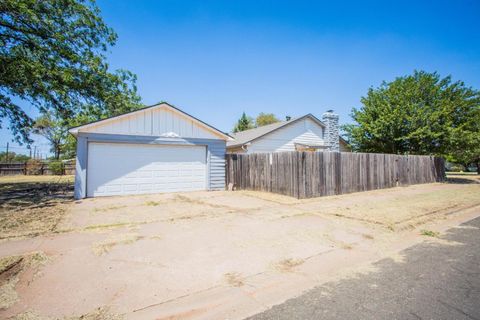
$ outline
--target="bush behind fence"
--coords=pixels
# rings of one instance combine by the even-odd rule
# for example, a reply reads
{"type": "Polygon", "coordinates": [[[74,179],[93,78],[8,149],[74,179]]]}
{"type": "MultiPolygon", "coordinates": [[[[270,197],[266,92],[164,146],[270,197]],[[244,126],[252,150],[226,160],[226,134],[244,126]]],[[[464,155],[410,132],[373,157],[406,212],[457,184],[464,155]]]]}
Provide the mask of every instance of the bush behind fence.
{"type": "Polygon", "coordinates": [[[416,184],[445,181],[445,163],[443,158],[431,156],[401,155],[364,153],[314,152],[282,152],[280,153],[234,154],[226,154],[226,184],[238,189],[244,189],[264,191],[282,194],[299,198],[307,198],[333,195],[416,184]]]}

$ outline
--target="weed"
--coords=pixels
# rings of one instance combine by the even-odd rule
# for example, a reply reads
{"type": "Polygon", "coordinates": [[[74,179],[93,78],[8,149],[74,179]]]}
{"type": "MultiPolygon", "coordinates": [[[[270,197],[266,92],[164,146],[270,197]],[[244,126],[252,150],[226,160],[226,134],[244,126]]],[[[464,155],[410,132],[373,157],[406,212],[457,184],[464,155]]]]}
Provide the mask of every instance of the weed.
{"type": "Polygon", "coordinates": [[[438,237],[439,235],[439,233],[434,231],[428,230],[421,230],[421,235],[431,237],[438,237]]]}
{"type": "Polygon", "coordinates": [[[120,206],[113,206],[101,208],[96,208],[95,207],[94,212],[105,212],[113,210],[121,209],[127,207],[126,205],[122,205],[120,206]]]}
{"type": "Polygon", "coordinates": [[[302,259],[298,259],[288,258],[290,259],[286,259],[279,261],[276,265],[276,269],[283,272],[292,272],[294,268],[304,263],[305,261],[302,259]]]}
{"type": "Polygon", "coordinates": [[[157,201],[147,201],[145,204],[145,205],[150,206],[157,206],[161,204],[161,202],[157,201]]]}
{"type": "Polygon", "coordinates": [[[92,249],[94,253],[98,256],[104,255],[105,254],[109,252],[114,246],[121,245],[131,244],[143,238],[135,234],[125,234],[115,238],[111,238],[105,241],[94,244],[94,245],[92,249]]]}
{"type": "Polygon", "coordinates": [[[111,229],[123,227],[131,225],[131,223],[125,222],[120,222],[118,223],[106,224],[92,225],[88,226],[83,229],[84,230],[88,231],[89,230],[94,230],[111,229]]]}
{"type": "Polygon", "coordinates": [[[229,273],[225,274],[225,278],[228,284],[235,287],[240,287],[244,285],[244,283],[242,279],[241,278],[241,274],[240,274],[236,272],[231,272],[233,273],[229,273]]]}

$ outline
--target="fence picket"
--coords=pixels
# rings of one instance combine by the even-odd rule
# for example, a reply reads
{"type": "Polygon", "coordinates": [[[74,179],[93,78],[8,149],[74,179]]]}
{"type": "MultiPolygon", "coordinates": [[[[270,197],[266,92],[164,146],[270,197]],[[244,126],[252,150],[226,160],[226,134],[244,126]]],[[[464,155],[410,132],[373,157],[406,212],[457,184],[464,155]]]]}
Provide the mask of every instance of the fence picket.
{"type": "Polygon", "coordinates": [[[443,158],[430,156],[354,153],[320,152],[315,153],[307,152],[280,152],[282,153],[246,154],[226,154],[226,185],[233,184],[234,188],[256,190],[278,193],[299,198],[307,198],[347,193],[415,184],[445,181],[445,162],[443,158]]]}

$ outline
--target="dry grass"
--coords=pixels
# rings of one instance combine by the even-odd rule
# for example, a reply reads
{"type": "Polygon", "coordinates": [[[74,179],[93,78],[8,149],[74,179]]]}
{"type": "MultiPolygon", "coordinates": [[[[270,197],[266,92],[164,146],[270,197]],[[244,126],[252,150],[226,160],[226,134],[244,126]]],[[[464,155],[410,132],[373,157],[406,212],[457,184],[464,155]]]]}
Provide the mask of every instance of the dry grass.
{"type": "Polygon", "coordinates": [[[134,223],[128,222],[118,222],[116,223],[104,224],[90,225],[83,228],[83,231],[100,231],[111,230],[119,228],[121,228],[134,225],[134,223]]]}
{"type": "Polygon", "coordinates": [[[326,197],[320,200],[311,200],[300,206],[308,211],[318,214],[340,217],[382,225],[395,231],[404,224],[410,223],[412,219],[423,219],[427,216],[472,207],[480,204],[480,184],[430,184],[428,185],[418,185],[402,188],[385,189],[335,197],[326,197]]]}
{"type": "Polygon", "coordinates": [[[145,205],[150,206],[157,206],[161,204],[161,202],[159,201],[147,201],[145,204],[145,205]]]}
{"type": "Polygon", "coordinates": [[[5,239],[26,236],[35,236],[54,231],[56,227],[64,216],[67,209],[66,204],[73,201],[73,176],[5,176],[0,178],[0,239],[5,239]]]}
{"type": "MultiPolygon", "coordinates": [[[[121,320],[125,318],[123,315],[115,314],[110,312],[108,307],[101,307],[90,313],[79,316],[68,317],[62,318],[65,320],[121,320]]],[[[32,311],[28,311],[17,315],[12,318],[12,320],[53,320],[59,318],[53,318],[39,315],[32,311]]]]}
{"type": "Polygon", "coordinates": [[[236,272],[232,272],[230,273],[226,273],[224,276],[227,283],[232,286],[236,287],[240,287],[244,285],[244,283],[240,274],[236,272]]]}
{"type": "Polygon", "coordinates": [[[94,212],[103,212],[114,211],[120,209],[128,207],[125,205],[119,205],[117,206],[112,206],[101,208],[96,208],[95,207],[94,212]]]}
{"type": "Polygon", "coordinates": [[[39,183],[74,183],[74,175],[57,176],[53,175],[12,175],[10,176],[0,176],[0,185],[16,184],[21,183],[26,183],[30,184],[39,183]]]}
{"type": "Polygon", "coordinates": [[[362,236],[364,239],[373,240],[374,238],[374,236],[370,234],[362,234],[362,236]]]}
{"type": "Polygon", "coordinates": [[[18,296],[15,287],[19,279],[21,273],[28,269],[33,269],[35,276],[38,272],[39,267],[47,263],[48,258],[43,252],[34,252],[29,254],[21,256],[13,256],[5,257],[0,259],[0,309],[6,309],[13,305],[18,300],[18,296]]]}
{"type": "Polygon", "coordinates": [[[298,259],[288,258],[290,259],[285,259],[278,262],[275,266],[276,269],[282,272],[293,272],[296,267],[303,264],[306,261],[302,259],[298,259]]]}
{"type": "Polygon", "coordinates": [[[341,246],[342,249],[347,250],[352,250],[353,248],[354,247],[350,244],[346,243],[342,243],[341,246]]]}
{"type": "Polygon", "coordinates": [[[112,250],[116,246],[121,245],[125,245],[134,243],[143,238],[135,234],[130,234],[124,234],[113,237],[101,242],[95,243],[92,248],[95,255],[100,256],[106,254],[112,250]]]}

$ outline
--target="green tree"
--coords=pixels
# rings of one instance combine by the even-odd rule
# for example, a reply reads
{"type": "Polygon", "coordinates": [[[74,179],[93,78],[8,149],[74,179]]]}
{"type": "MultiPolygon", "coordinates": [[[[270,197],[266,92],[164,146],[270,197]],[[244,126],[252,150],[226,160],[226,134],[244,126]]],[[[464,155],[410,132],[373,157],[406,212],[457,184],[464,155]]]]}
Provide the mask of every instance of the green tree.
{"type": "Polygon", "coordinates": [[[136,92],[135,75],[125,70],[110,71],[105,54],[110,46],[115,44],[117,37],[114,31],[105,24],[100,16],[100,12],[94,1],[84,0],[0,0],[0,123],[8,118],[9,126],[17,141],[30,142],[29,133],[34,121],[16,102],[18,100],[26,102],[38,109],[42,113],[51,110],[58,114],[61,119],[69,119],[79,114],[92,114],[97,118],[115,115],[138,108],[140,100],[136,92]]]}
{"type": "Polygon", "coordinates": [[[8,155],[8,159],[5,150],[4,152],[0,152],[0,162],[24,162],[28,160],[29,158],[29,156],[21,154],[17,154],[14,152],[9,151],[8,155]]]}
{"type": "MultiPolygon", "coordinates": [[[[455,141],[459,145],[469,131],[473,136],[478,135],[472,125],[472,115],[479,111],[480,103],[480,93],[461,82],[452,82],[451,77],[442,78],[436,73],[429,73],[422,71],[415,71],[412,75],[400,77],[389,83],[384,82],[379,88],[370,88],[366,97],[362,97],[361,102],[363,106],[359,109],[354,108],[351,115],[356,123],[342,127],[348,140],[355,151],[394,153],[453,155],[455,141]]],[[[475,137],[469,140],[475,141],[475,137]]]]}
{"type": "Polygon", "coordinates": [[[477,173],[480,174],[480,108],[472,108],[469,113],[465,115],[466,121],[459,126],[448,128],[450,135],[450,143],[449,152],[446,159],[452,162],[461,164],[466,168],[468,168],[470,164],[475,164],[477,168],[477,173]]]}
{"type": "Polygon", "coordinates": [[[281,121],[272,113],[265,113],[261,112],[256,118],[255,123],[256,127],[259,127],[267,125],[281,121]]]}
{"type": "Polygon", "coordinates": [[[245,114],[245,112],[244,111],[241,117],[237,122],[237,123],[234,127],[233,132],[238,132],[243,131],[254,128],[254,124],[253,119],[245,114]]]}
{"type": "Polygon", "coordinates": [[[54,157],[57,161],[60,157],[61,152],[67,138],[68,132],[67,123],[63,120],[56,116],[51,112],[47,112],[38,118],[37,118],[33,126],[33,133],[42,136],[47,139],[51,146],[51,150],[54,154],[54,157]]]}

